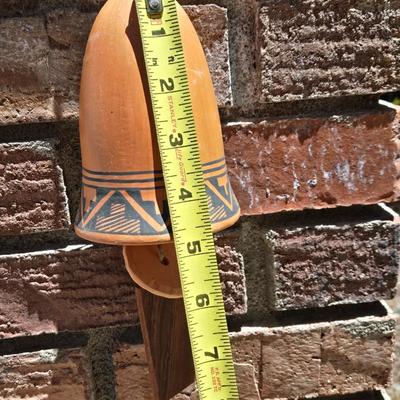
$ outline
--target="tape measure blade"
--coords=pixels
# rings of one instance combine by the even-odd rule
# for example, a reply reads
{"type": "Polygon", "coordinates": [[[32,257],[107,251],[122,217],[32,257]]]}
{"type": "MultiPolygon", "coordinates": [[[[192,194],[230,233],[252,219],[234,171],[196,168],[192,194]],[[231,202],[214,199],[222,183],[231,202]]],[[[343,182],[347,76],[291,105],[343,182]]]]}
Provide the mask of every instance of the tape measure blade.
{"type": "Polygon", "coordinates": [[[191,96],[175,0],[164,0],[164,11],[161,19],[153,19],[148,15],[146,0],[136,0],[137,9],[158,140],[180,274],[198,387],[201,400],[235,400],[239,399],[220,282],[210,217],[191,100],[191,96]]]}

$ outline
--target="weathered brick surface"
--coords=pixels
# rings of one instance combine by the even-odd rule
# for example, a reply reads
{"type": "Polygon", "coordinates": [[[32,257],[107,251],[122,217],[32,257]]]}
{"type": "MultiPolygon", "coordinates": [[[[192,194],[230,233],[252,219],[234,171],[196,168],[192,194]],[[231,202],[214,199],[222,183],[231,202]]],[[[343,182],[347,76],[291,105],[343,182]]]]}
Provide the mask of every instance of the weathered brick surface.
{"type": "MultiPolygon", "coordinates": [[[[396,195],[396,200],[399,201],[400,199],[400,106],[396,106],[396,118],[394,123],[395,141],[397,149],[397,154],[395,163],[396,167],[397,174],[396,177],[396,187],[395,191],[396,195]]],[[[398,204],[395,211],[399,210],[398,204]]]]}
{"type": "Polygon", "coordinates": [[[216,243],[216,249],[217,259],[220,271],[221,285],[224,297],[226,312],[231,315],[236,315],[245,314],[247,311],[247,295],[243,256],[238,248],[239,230],[227,233],[221,233],[217,236],[216,243]]]}
{"type": "MultiPolygon", "coordinates": [[[[121,344],[114,353],[113,357],[116,379],[116,400],[152,400],[153,398],[150,387],[149,372],[146,359],[145,351],[143,345],[135,345],[121,344]]],[[[247,363],[239,363],[235,364],[240,395],[240,400],[259,400],[258,388],[255,380],[254,367],[248,361],[247,363]]],[[[193,386],[186,390],[181,394],[174,396],[173,400],[199,400],[193,386]]]]}
{"type": "Polygon", "coordinates": [[[250,364],[246,363],[235,363],[235,368],[236,372],[238,389],[239,393],[239,398],[245,400],[261,400],[260,394],[256,379],[254,367],[250,364]]]}
{"type": "Polygon", "coordinates": [[[318,400],[396,400],[391,398],[387,395],[387,394],[385,390],[381,390],[383,391],[376,391],[362,392],[351,394],[332,396],[328,396],[318,397],[318,400]]]}
{"type": "Polygon", "coordinates": [[[62,350],[54,349],[29,353],[25,353],[14,355],[0,357],[0,397],[4,400],[14,400],[18,399],[33,400],[51,399],[58,400],[68,400],[72,399],[81,400],[87,400],[91,399],[88,375],[86,371],[86,361],[84,353],[78,349],[62,350]]]}
{"type": "Polygon", "coordinates": [[[377,221],[368,223],[336,225],[324,225],[293,228],[284,228],[271,230],[266,234],[267,267],[271,268],[274,279],[274,307],[278,310],[326,306],[336,303],[365,302],[393,298],[396,290],[398,271],[398,241],[399,229],[397,224],[390,222],[377,221]]]}
{"type": "Polygon", "coordinates": [[[88,36],[96,14],[92,13],[82,13],[72,10],[59,9],[48,13],[45,23],[49,39],[50,46],[48,59],[49,67],[49,78],[51,82],[51,90],[53,95],[54,107],[53,120],[77,118],[79,111],[79,91],[82,62],[88,36]]]}
{"type": "MultiPolygon", "coordinates": [[[[390,399],[393,400],[399,400],[400,398],[400,338],[400,325],[398,322],[396,329],[396,337],[394,351],[395,355],[394,359],[393,372],[393,384],[390,388],[389,392],[391,396],[390,399]]],[[[388,302],[390,306],[394,311],[398,316],[400,313],[400,282],[398,286],[397,296],[392,301],[388,302]]]]}
{"type": "Polygon", "coordinates": [[[140,345],[130,345],[126,344],[120,346],[116,351],[113,356],[116,379],[116,400],[134,400],[138,399],[147,400],[152,400],[152,395],[150,387],[150,381],[144,346],[140,345]]]}
{"type": "MultiPolygon", "coordinates": [[[[265,312],[324,307],[336,304],[363,303],[393,298],[396,292],[398,272],[398,248],[400,229],[397,221],[393,222],[393,216],[380,207],[355,207],[318,211],[273,214],[254,219],[244,219],[240,226],[224,232],[221,237],[217,238],[218,250],[227,245],[232,255],[227,257],[228,262],[234,255],[242,255],[244,264],[248,297],[246,305],[252,317],[265,312]]],[[[236,283],[234,294],[240,289],[240,285],[236,283]]],[[[239,304],[236,299],[233,304],[239,304]]]]}
{"type": "MultiPolygon", "coordinates": [[[[76,119],[78,115],[79,99],[79,86],[82,61],[88,35],[96,13],[83,13],[75,9],[57,9],[48,12],[45,17],[9,18],[0,19],[0,31],[5,33],[0,39],[0,125],[4,124],[62,120],[71,118],[76,119]]],[[[187,6],[188,13],[193,19],[205,50],[212,74],[220,106],[231,105],[231,98],[227,17],[226,9],[213,5],[187,6]]]]}
{"type": "Polygon", "coordinates": [[[54,143],[46,141],[0,144],[0,235],[7,235],[64,229],[68,229],[70,222],[64,183],[61,169],[58,163],[54,143]]]}
{"type": "Polygon", "coordinates": [[[389,321],[382,323],[362,321],[356,324],[345,323],[322,328],[320,384],[321,388],[320,393],[325,394],[348,393],[366,390],[383,388],[390,384],[393,358],[393,348],[395,321],[389,321]]]}
{"type": "Polygon", "coordinates": [[[390,377],[392,361],[393,337],[395,322],[392,317],[366,317],[355,320],[297,326],[267,330],[262,333],[263,349],[262,372],[263,378],[261,392],[262,399],[281,398],[291,398],[312,395],[330,395],[351,393],[384,388],[390,381],[390,377]]]}
{"type": "Polygon", "coordinates": [[[232,105],[231,80],[229,56],[228,31],[228,21],[226,9],[220,7],[212,4],[200,6],[186,6],[185,9],[193,23],[196,30],[200,35],[200,39],[202,43],[212,75],[215,90],[219,105],[224,106],[232,105]]]}
{"type": "Polygon", "coordinates": [[[66,9],[75,8],[85,12],[92,11],[98,11],[107,0],[39,0],[2,0],[0,3],[0,17],[15,17],[31,15],[38,15],[62,7],[66,9]]]}
{"type": "Polygon", "coordinates": [[[232,340],[232,346],[233,356],[236,363],[241,364],[248,364],[252,366],[255,380],[257,385],[260,384],[262,376],[260,375],[261,369],[262,345],[261,340],[259,335],[249,333],[251,334],[241,334],[233,335],[232,340]]]}
{"type": "MultiPolygon", "coordinates": [[[[134,285],[125,269],[120,247],[109,247],[97,249],[90,246],[75,246],[75,247],[43,252],[0,256],[0,338],[6,338],[44,333],[53,333],[68,330],[72,331],[105,326],[130,325],[138,322],[134,292],[134,285]]],[[[226,245],[217,249],[221,270],[221,277],[227,312],[233,315],[243,314],[246,310],[246,291],[244,281],[243,263],[240,255],[232,250],[226,245]]]]}
{"type": "Polygon", "coordinates": [[[396,1],[384,2],[380,0],[367,1],[345,0],[331,0],[322,2],[318,0],[305,1],[297,0],[265,1],[260,7],[257,24],[259,66],[261,81],[261,100],[269,102],[315,98],[394,91],[400,87],[400,77],[396,70],[400,59],[400,50],[398,43],[400,36],[400,3],[396,1]]]}
{"type": "Polygon", "coordinates": [[[319,385],[319,380],[321,341],[321,333],[320,329],[310,329],[310,327],[305,327],[304,329],[292,328],[293,332],[288,329],[280,331],[266,333],[263,339],[263,359],[262,363],[263,373],[263,377],[262,398],[268,398],[293,397],[294,395],[303,397],[305,395],[317,392],[319,385]]]}
{"type": "Polygon", "coordinates": [[[393,124],[393,128],[395,139],[394,139],[396,146],[397,151],[395,163],[397,172],[396,179],[395,193],[396,197],[395,198],[397,202],[390,206],[395,209],[395,211],[399,212],[400,190],[400,105],[396,105],[387,101],[381,100],[380,102],[381,104],[394,110],[396,114],[396,116],[393,124]]]}
{"type": "Polygon", "coordinates": [[[35,334],[84,329],[110,325],[129,324],[137,321],[134,287],[124,267],[120,247],[99,249],[81,249],[73,250],[65,249],[40,253],[30,253],[21,255],[1,256],[0,261],[0,337],[5,338],[35,334]]]}
{"type": "Polygon", "coordinates": [[[34,17],[13,19],[0,19],[0,76],[0,120],[2,124],[53,119],[54,112],[49,75],[48,57],[50,48],[48,37],[43,19],[34,17]]]}
{"type": "Polygon", "coordinates": [[[394,198],[396,171],[394,160],[396,156],[392,125],[395,114],[393,110],[383,108],[370,112],[328,117],[308,117],[245,123],[231,123],[224,127],[225,150],[232,184],[241,206],[243,214],[250,215],[308,208],[326,208],[340,205],[373,204],[382,201],[388,201],[394,198]]]}
{"type": "MultiPolygon", "coordinates": [[[[344,321],[337,321],[304,325],[295,325],[278,328],[247,328],[241,332],[233,333],[232,339],[239,385],[243,400],[258,400],[257,385],[257,371],[261,371],[260,381],[258,386],[263,400],[309,396],[345,394],[381,389],[389,382],[391,369],[393,340],[395,321],[390,315],[383,317],[366,317],[344,321]]],[[[151,399],[148,389],[148,373],[143,346],[122,344],[114,354],[114,363],[117,380],[117,400],[151,399]]],[[[186,392],[174,400],[188,399],[193,400],[198,399],[196,394],[186,392]]]]}

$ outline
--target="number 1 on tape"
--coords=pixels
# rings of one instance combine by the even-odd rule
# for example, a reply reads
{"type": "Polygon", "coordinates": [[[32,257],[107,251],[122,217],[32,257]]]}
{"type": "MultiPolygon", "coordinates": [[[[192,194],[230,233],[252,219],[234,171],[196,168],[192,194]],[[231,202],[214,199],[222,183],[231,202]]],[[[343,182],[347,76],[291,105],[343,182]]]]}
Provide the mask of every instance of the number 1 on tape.
{"type": "Polygon", "coordinates": [[[190,96],[190,92],[176,4],[174,0],[136,0],[136,4],[158,139],[178,261],[196,375],[197,385],[201,400],[239,400],[231,348],[226,319],[213,237],[198,143],[195,129],[187,129],[195,124],[190,96]],[[185,180],[177,179],[184,170],[185,180]],[[182,187],[182,181],[187,182],[182,187]]]}

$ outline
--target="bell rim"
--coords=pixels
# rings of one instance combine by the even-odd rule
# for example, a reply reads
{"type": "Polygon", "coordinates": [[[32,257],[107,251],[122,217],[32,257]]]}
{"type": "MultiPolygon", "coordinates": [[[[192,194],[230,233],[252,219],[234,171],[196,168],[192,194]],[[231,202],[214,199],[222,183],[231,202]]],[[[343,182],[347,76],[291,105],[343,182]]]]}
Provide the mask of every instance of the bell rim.
{"type": "Polygon", "coordinates": [[[101,233],[90,231],[85,230],[81,228],[76,224],[74,226],[75,233],[80,237],[84,239],[92,242],[110,245],[125,246],[135,246],[164,244],[172,241],[170,234],[160,235],[140,235],[136,236],[128,235],[121,235],[101,233]],[[133,238],[136,243],[132,243],[133,238]]]}
{"type": "MultiPolygon", "coordinates": [[[[174,242],[170,234],[160,235],[140,235],[136,236],[130,235],[123,235],[109,234],[90,231],[82,229],[76,223],[74,226],[75,233],[82,238],[89,241],[102,244],[122,246],[129,246],[158,245],[174,242]]],[[[220,232],[234,225],[240,219],[240,208],[238,211],[225,220],[213,223],[212,226],[212,230],[213,234],[220,232]]]]}

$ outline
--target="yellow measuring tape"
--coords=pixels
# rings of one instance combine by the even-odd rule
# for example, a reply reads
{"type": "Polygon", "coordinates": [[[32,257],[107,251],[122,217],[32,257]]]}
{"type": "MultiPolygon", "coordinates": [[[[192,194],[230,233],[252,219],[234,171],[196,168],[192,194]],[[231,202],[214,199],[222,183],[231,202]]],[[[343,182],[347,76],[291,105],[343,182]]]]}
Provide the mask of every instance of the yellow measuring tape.
{"type": "Polygon", "coordinates": [[[196,374],[197,385],[201,400],[235,400],[239,399],[219,275],[211,224],[196,132],[191,126],[195,124],[191,102],[185,59],[175,0],[144,0],[136,0],[136,4],[145,59],[164,177],[168,199],[181,280],[186,313],[196,374]],[[187,179],[184,188],[179,178],[181,171],[183,161],[187,179]],[[171,103],[174,107],[174,121],[171,120],[171,103]],[[171,134],[174,130],[180,133],[179,137],[171,134]],[[169,63],[170,56],[175,58],[175,63],[169,63]],[[157,64],[152,62],[155,55],[158,60],[157,64]],[[179,159],[176,155],[179,148],[179,159]],[[157,19],[157,24],[152,23],[157,19]]]}

